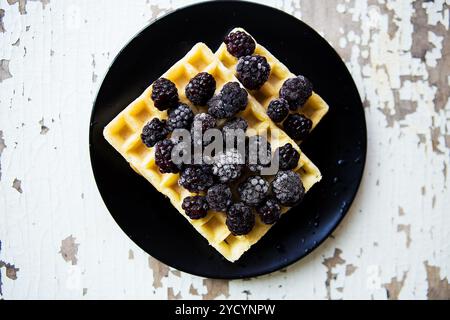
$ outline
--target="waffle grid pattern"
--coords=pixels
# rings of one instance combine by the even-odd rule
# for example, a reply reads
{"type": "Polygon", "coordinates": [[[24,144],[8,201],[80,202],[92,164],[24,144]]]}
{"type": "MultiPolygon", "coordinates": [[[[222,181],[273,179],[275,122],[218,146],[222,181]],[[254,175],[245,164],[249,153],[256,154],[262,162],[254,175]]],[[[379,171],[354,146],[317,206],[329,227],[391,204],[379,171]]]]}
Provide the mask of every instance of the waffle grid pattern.
{"type": "MultiPolygon", "coordinates": [[[[130,164],[135,171],[146,178],[156,189],[170,199],[175,208],[189,221],[200,234],[229,261],[235,261],[269,230],[270,226],[263,224],[257,216],[256,225],[248,235],[242,236],[232,236],[225,223],[225,215],[211,210],[205,218],[198,220],[192,220],[187,217],[181,207],[182,201],[185,197],[192,194],[178,184],[179,174],[161,174],[155,162],[154,148],[147,148],[140,139],[140,134],[144,125],[154,117],[167,119],[167,111],[158,111],[150,97],[152,89],[150,85],[141,95],[110,122],[104,129],[104,137],[130,164]]],[[[185,87],[191,78],[200,72],[207,72],[214,76],[217,84],[216,93],[220,91],[224,84],[230,81],[237,81],[232,72],[223,65],[206,45],[198,42],[187,54],[162,76],[174,82],[178,90],[180,101],[189,104],[195,113],[206,111],[201,108],[192,107],[185,95],[185,87]]],[[[249,95],[249,102],[247,108],[238,115],[249,121],[249,131],[259,133],[266,133],[273,150],[286,143],[290,143],[301,152],[299,146],[272,122],[256,99],[249,95]]],[[[306,191],[321,179],[320,171],[302,152],[301,158],[295,171],[301,176],[306,191]]],[[[283,208],[284,214],[290,208],[283,208]]]]}
{"type": "MultiPolygon", "coordinates": [[[[249,91],[261,105],[266,109],[268,108],[270,102],[279,97],[279,91],[284,82],[290,78],[296,77],[296,75],[289,71],[290,70],[265,48],[262,46],[253,38],[256,44],[255,54],[257,54],[265,57],[271,68],[270,78],[259,90],[249,91]]],[[[328,111],[329,107],[325,101],[317,94],[313,92],[313,94],[303,107],[299,109],[298,113],[303,114],[313,122],[312,128],[314,129],[328,111]]],[[[230,54],[227,50],[225,43],[223,42],[215,54],[226,67],[235,74],[236,66],[238,63],[238,59],[230,54]]],[[[230,33],[237,31],[243,31],[251,36],[248,32],[241,28],[235,28],[230,33]]]]}

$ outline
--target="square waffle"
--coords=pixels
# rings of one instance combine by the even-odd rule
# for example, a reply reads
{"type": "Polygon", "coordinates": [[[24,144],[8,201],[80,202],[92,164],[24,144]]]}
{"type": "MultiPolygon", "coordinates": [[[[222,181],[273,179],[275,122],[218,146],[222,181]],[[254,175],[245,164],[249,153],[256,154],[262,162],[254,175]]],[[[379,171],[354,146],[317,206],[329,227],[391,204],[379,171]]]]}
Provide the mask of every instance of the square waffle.
{"type": "MultiPolygon", "coordinates": [[[[253,38],[256,44],[255,52],[254,53],[265,57],[271,68],[270,76],[267,82],[258,90],[249,91],[254,97],[266,110],[268,107],[270,102],[275,99],[279,98],[279,91],[284,82],[290,78],[297,77],[291,71],[265,48],[262,46],[253,38]]],[[[312,96],[308,100],[304,106],[299,109],[298,113],[303,114],[312,121],[312,129],[314,129],[328,111],[329,107],[325,101],[317,94],[313,92],[312,96]]],[[[238,59],[229,53],[225,44],[223,42],[215,54],[224,65],[235,74],[238,61],[238,59]]],[[[242,31],[251,36],[248,32],[241,28],[235,28],[230,33],[237,31],[242,31]]]]}
{"type": "MultiPolygon", "coordinates": [[[[192,224],[194,228],[208,240],[209,244],[219,251],[227,260],[234,262],[269,230],[271,226],[263,224],[257,215],[255,226],[251,232],[244,236],[234,236],[228,229],[225,222],[226,218],[224,213],[209,211],[207,217],[197,220],[192,220],[187,216],[182,208],[182,202],[185,197],[192,195],[189,191],[178,185],[179,174],[161,174],[155,162],[155,148],[147,148],[141,140],[140,135],[145,124],[153,118],[167,119],[167,112],[158,110],[154,105],[151,98],[152,86],[149,86],[142,94],[111,121],[104,129],[104,137],[130,164],[135,171],[144,177],[160,192],[169,198],[174,207],[192,224]]],[[[172,81],[177,87],[180,101],[190,105],[195,113],[202,112],[202,108],[193,107],[185,95],[185,88],[191,78],[201,72],[207,72],[214,76],[216,83],[216,93],[220,91],[225,83],[232,81],[238,82],[232,72],[223,65],[206,45],[202,43],[198,43],[179,61],[175,64],[162,76],[172,81]]],[[[300,147],[272,122],[256,99],[249,95],[247,108],[238,115],[246,119],[249,125],[249,131],[265,134],[274,151],[278,147],[290,142],[300,153],[300,147]]],[[[302,153],[296,171],[300,175],[306,191],[321,179],[321,174],[317,167],[302,153]]],[[[285,213],[289,208],[285,208],[281,211],[285,213]]]]}

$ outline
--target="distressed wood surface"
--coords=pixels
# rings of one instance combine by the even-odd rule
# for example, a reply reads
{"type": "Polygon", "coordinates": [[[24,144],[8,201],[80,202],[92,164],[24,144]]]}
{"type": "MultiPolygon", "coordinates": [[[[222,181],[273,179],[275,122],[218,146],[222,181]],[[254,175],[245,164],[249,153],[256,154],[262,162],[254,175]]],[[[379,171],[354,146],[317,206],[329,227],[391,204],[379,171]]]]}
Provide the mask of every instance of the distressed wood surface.
{"type": "Polygon", "coordinates": [[[66,298],[211,299],[215,298],[258,299],[274,298],[363,299],[449,299],[450,231],[449,155],[450,147],[450,71],[449,1],[304,0],[300,1],[263,1],[302,19],[316,29],[338,50],[355,79],[364,102],[368,128],[368,153],[366,169],[360,191],[346,218],[330,239],[308,257],[285,270],[255,279],[240,281],[218,281],[191,276],[170,268],[153,259],[133,244],[114,222],[100,198],[91,171],[88,150],[88,125],[93,99],[110,62],[129,38],[152,20],[170,10],[183,5],[186,1],[137,0],[133,1],[0,0],[0,296],[5,299],[26,298],[66,298]]]}

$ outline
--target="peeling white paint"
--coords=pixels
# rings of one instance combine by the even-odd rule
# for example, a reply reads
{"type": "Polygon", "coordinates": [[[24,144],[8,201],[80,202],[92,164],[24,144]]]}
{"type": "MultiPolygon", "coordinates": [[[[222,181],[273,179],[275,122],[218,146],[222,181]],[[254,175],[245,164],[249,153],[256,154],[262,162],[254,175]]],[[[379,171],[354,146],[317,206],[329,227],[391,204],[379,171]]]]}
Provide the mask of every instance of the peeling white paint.
{"type": "MultiPolygon", "coordinates": [[[[331,0],[327,3],[318,1],[267,0],[262,2],[282,9],[302,19],[321,33],[343,57],[364,101],[368,128],[368,155],[364,181],[349,214],[331,239],[305,259],[281,272],[251,280],[212,284],[201,278],[170,270],[157,287],[153,287],[155,273],[148,266],[148,255],[134,245],[113,221],[103,204],[92,177],[87,144],[90,109],[101,79],[111,61],[125,43],[150,20],[183,5],[186,1],[138,0],[125,3],[119,0],[78,2],[52,1],[45,5],[35,1],[28,1],[25,14],[21,15],[17,4],[9,5],[6,0],[0,0],[0,7],[6,11],[3,20],[5,32],[0,34],[0,61],[7,61],[11,76],[0,83],[0,129],[9,146],[1,154],[0,215],[0,238],[4,244],[0,260],[13,261],[21,269],[17,281],[3,281],[4,299],[21,298],[95,298],[167,298],[169,294],[199,300],[215,287],[218,298],[252,299],[327,298],[327,268],[321,263],[325,257],[332,257],[337,247],[346,263],[336,265],[331,272],[336,275],[330,283],[330,297],[334,299],[372,298],[387,299],[386,287],[393,288],[404,279],[398,297],[426,299],[429,289],[429,266],[435,266],[439,273],[430,283],[439,283],[450,278],[450,254],[447,248],[450,231],[450,187],[448,146],[450,107],[448,96],[443,109],[436,110],[435,99],[440,86],[429,82],[444,57],[445,34],[429,27],[424,34],[428,37],[423,58],[413,56],[415,10],[412,1],[331,0]],[[65,262],[58,253],[63,239],[71,234],[76,235],[76,243],[80,245],[76,265],[65,262]],[[21,195],[11,186],[17,176],[26,183],[21,195]],[[47,135],[40,135],[42,125],[51,127],[47,135]],[[346,276],[348,264],[357,268],[353,274],[346,276]],[[409,226],[409,248],[404,226],[409,226]],[[426,185],[426,193],[422,194],[421,187],[426,185]]],[[[422,2],[428,25],[449,30],[449,1],[422,2]]]]}

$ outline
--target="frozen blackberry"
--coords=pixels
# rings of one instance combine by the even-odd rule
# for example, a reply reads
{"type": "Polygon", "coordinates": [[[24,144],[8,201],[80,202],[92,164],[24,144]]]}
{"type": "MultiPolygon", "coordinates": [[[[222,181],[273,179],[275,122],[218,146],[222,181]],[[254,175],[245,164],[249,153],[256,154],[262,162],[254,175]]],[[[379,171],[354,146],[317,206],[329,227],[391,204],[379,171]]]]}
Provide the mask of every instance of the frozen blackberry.
{"type": "Polygon", "coordinates": [[[299,175],[292,171],[279,171],[275,177],[272,183],[272,191],[275,197],[280,203],[282,205],[293,206],[300,202],[304,198],[305,191],[304,187],[299,175]]]}
{"type": "Polygon", "coordinates": [[[240,86],[238,82],[227,82],[223,87],[220,93],[222,97],[222,100],[226,108],[231,109],[236,109],[242,112],[247,107],[248,99],[248,95],[247,91],[240,86]]]}
{"type": "Polygon", "coordinates": [[[167,127],[167,123],[166,120],[161,120],[157,118],[154,118],[144,126],[141,135],[141,139],[144,144],[150,148],[154,146],[157,142],[162,140],[168,135],[169,131],[167,127]]]}
{"type": "Polygon", "coordinates": [[[303,115],[299,114],[290,114],[284,122],[283,127],[285,131],[292,139],[297,140],[302,140],[306,138],[312,128],[312,121],[303,115]]]}
{"type": "Polygon", "coordinates": [[[216,89],[216,82],[213,76],[206,72],[201,72],[191,79],[187,86],[186,85],[185,92],[186,96],[194,105],[198,106],[202,106],[206,105],[207,101],[212,97],[216,89]]]}
{"type": "Polygon", "coordinates": [[[191,136],[194,144],[206,146],[212,142],[211,139],[208,141],[204,140],[203,134],[209,129],[213,129],[216,125],[216,119],[210,115],[206,113],[200,113],[195,116],[191,128],[191,136]]]}
{"type": "Polygon", "coordinates": [[[225,123],[222,129],[223,136],[226,143],[227,139],[228,139],[232,140],[234,136],[234,141],[232,141],[233,145],[233,147],[237,148],[238,144],[240,141],[245,142],[245,133],[248,127],[248,124],[246,120],[240,117],[236,117],[229,120],[225,123]]]}
{"type": "Polygon", "coordinates": [[[279,93],[280,97],[288,101],[290,109],[294,111],[303,106],[311,96],[313,91],[313,84],[305,77],[300,75],[297,77],[288,79],[284,83],[280,89],[279,93]]]}
{"type": "Polygon", "coordinates": [[[239,152],[235,149],[229,149],[224,152],[220,153],[214,158],[214,162],[212,168],[213,173],[218,179],[222,183],[227,183],[235,180],[239,178],[242,173],[244,160],[239,152]]]}
{"type": "Polygon", "coordinates": [[[190,219],[199,219],[204,218],[207,214],[208,209],[209,207],[205,197],[203,196],[189,196],[185,198],[184,198],[182,203],[182,207],[186,214],[190,219]]]}
{"type": "Polygon", "coordinates": [[[298,162],[300,158],[300,153],[289,143],[288,143],[283,146],[278,148],[274,154],[278,157],[279,165],[280,170],[291,170],[296,168],[298,164],[298,162]]]}
{"type": "Polygon", "coordinates": [[[281,208],[277,200],[273,198],[269,198],[263,201],[263,202],[256,210],[259,215],[262,222],[268,225],[271,225],[278,221],[280,217],[281,213],[281,208]]]}
{"type": "Polygon", "coordinates": [[[232,116],[236,110],[231,110],[227,111],[224,109],[224,105],[220,94],[216,95],[215,95],[207,102],[208,112],[210,114],[216,118],[219,119],[227,118],[232,116]]]}
{"type": "Polygon", "coordinates": [[[227,119],[231,118],[241,111],[245,110],[248,102],[248,94],[246,90],[240,87],[240,85],[236,82],[230,82],[225,84],[219,94],[214,96],[209,100],[207,104],[208,108],[208,113],[218,119],[227,119]]]}
{"type": "Polygon", "coordinates": [[[258,205],[265,199],[269,192],[270,184],[266,180],[259,176],[252,176],[239,185],[238,190],[239,195],[242,202],[249,206],[254,207],[258,205]]]}
{"type": "Polygon", "coordinates": [[[256,90],[261,88],[264,83],[268,80],[270,74],[271,68],[267,61],[265,57],[257,55],[249,55],[240,58],[238,64],[236,68],[237,73],[237,77],[245,87],[250,90],[256,90]]]}
{"type": "Polygon", "coordinates": [[[171,131],[178,129],[190,129],[190,127],[194,117],[194,113],[188,105],[181,103],[174,108],[170,109],[168,113],[168,126],[171,131]]]}
{"type": "Polygon", "coordinates": [[[267,110],[267,114],[274,122],[279,123],[283,121],[287,116],[289,112],[289,105],[288,103],[285,99],[282,98],[271,101],[270,103],[267,110]]]}
{"type": "Polygon", "coordinates": [[[236,203],[231,206],[227,211],[226,224],[231,233],[236,236],[246,235],[252,230],[255,224],[255,216],[252,211],[250,207],[247,206],[242,203],[236,203]]]}
{"type": "Polygon", "coordinates": [[[248,124],[246,120],[240,117],[235,117],[237,118],[233,118],[226,121],[223,127],[223,129],[224,131],[229,130],[243,130],[244,132],[247,130],[248,126],[248,124]]]}
{"type": "Polygon", "coordinates": [[[223,212],[225,212],[232,203],[232,193],[230,189],[227,185],[223,184],[217,184],[208,189],[206,198],[210,208],[212,210],[223,212]]]}
{"type": "Polygon", "coordinates": [[[172,160],[172,151],[175,145],[173,141],[169,139],[165,139],[156,143],[155,150],[155,161],[161,173],[178,173],[180,169],[178,165],[175,164],[172,160]]]}
{"type": "Polygon", "coordinates": [[[246,164],[250,171],[259,174],[263,168],[269,167],[271,163],[272,154],[271,149],[271,145],[264,136],[252,136],[247,139],[246,148],[246,164]]]}
{"type": "Polygon", "coordinates": [[[255,50],[256,46],[255,42],[251,36],[244,32],[240,31],[236,31],[231,33],[225,37],[224,42],[226,44],[228,52],[232,55],[238,58],[243,56],[252,55],[255,50]]]}
{"type": "Polygon", "coordinates": [[[162,111],[172,107],[176,106],[178,99],[178,92],[176,87],[174,83],[169,80],[165,78],[159,78],[153,83],[153,87],[151,97],[154,102],[155,107],[162,111]]]}
{"type": "Polygon", "coordinates": [[[216,119],[210,115],[206,113],[200,113],[196,115],[195,116],[193,120],[192,127],[193,129],[196,125],[201,128],[202,132],[204,132],[215,127],[216,125],[216,119]]]}
{"type": "Polygon", "coordinates": [[[189,191],[195,193],[205,191],[213,185],[213,176],[210,167],[206,165],[190,165],[185,167],[181,173],[178,183],[183,187],[189,191]]]}
{"type": "Polygon", "coordinates": [[[195,160],[194,155],[194,149],[190,140],[189,141],[185,141],[181,139],[177,140],[176,141],[174,137],[171,137],[171,141],[175,143],[174,147],[172,151],[172,161],[176,162],[181,172],[187,165],[193,165],[195,160]]]}

